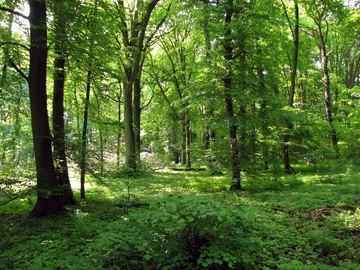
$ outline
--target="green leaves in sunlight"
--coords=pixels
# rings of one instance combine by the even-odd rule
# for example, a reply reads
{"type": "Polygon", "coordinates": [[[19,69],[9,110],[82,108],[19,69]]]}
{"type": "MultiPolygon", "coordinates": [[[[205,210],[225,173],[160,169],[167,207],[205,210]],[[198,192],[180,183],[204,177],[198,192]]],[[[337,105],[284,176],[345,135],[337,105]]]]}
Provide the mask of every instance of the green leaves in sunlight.
{"type": "Polygon", "coordinates": [[[260,246],[259,238],[251,233],[255,228],[251,214],[232,207],[225,207],[219,202],[208,197],[198,196],[186,196],[184,197],[174,197],[166,198],[152,205],[150,211],[140,210],[133,212],[126,220],[126,224],[123,218],[107,226],[106,232],[102,233],[91,245],[105,245],[108,252],[101,260],[102,265],[128,265],[132,267],[144,267],[148,269],[197,269],[203,267],[226,267],[234,268],[242,266],[252,267],[255,263],[256,257],[252,256],[260,246]],[[146,259],[145,261],[137,260],[131,260],[129,265],[127,252],[130,247],[133,256],[146,259]]]}

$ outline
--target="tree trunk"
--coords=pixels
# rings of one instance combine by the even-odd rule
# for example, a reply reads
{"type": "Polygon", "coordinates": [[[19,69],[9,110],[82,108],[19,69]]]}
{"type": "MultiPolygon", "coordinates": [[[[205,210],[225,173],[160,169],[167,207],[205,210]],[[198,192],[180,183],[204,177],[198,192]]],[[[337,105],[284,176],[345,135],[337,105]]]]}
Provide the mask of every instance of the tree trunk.
{"type": "Polygon", "coordinates": [[[233,53],[231,33],[231,26],[232,16],[234,12],[233,8],[233,0],[227,0],[228,6],[226,10],[225,17],[224,42],[223,46],[224,50],[224,57],[227,66],[226,75],[223,79],[224,91],[224,96],[227,118],[228,116],[228,126],[229,140],[231,152],[231,159],[232,177],[230,190],[241,190],[241,185],[240,173],[241,171],[239,157],[239,148],[237,138],[237,131],[238,127],[235,122],[235,117],[233,109],[232,88],[232,69],[233,53]]]}
{"type": "Polygon", "coordinates": [[[61,193],[59,195],[58,188],[59,183],[57,180],[52,154],[51,137],[48,116],[47,105],[46,82],[47,56],[47,48],[46,5],[45,0],[38,0],[36,1],[30,1],[30,12],[29,16],[30,28],[30,68],[28,80],[29,84],[31,115],[31,120],[34,148],[36,166],[37,182],[37,201],[32,211],[31,216],[38,217],[57,213],[64,210],[61,193]]]}
{"type": "Polygon", "coordinates": [[[104,155],[104,142],[102,129],[100,127],[99,131],[100,147],[100,175],[103,176],[104,172],[104,162],[105,164],[104,155]]]}
{"type": "Polygon", "coordinates": [[[121,83],[119,83],[120,87],[120,94],[118,96],[118,101],[117,99],[118,105],[118,119],[119,126],[117,130],[117,165],[119,168],[120,164],[120,149],[121,137],[122,131],[120,126],[121,118],[121,100],[122,94],[121,83]]]}
{"type": "MultiPolygon", "coordinates": [[[[283,4],[286,16],[292,33],[293,41],[293,60],[291,72],[291,82],[288,100],[288,106],[293,108],[294,104],[294,100],[296,83],[297,68],[298,62],[299,40],[299,10],[297,0],[294,1],[295,7],[295,26],[294,30],[291,26],[291,21],[287,13],[285,5],[283,4]]],[[[294,127],[290,119],[285,119],[285,123],[286,129],[283,139],[283,153],[284,169],[285,173],[290,174],[293,169],[291,166],[289,152],[290,134],[294,127]]]]}
{"type": "Polygon", "coordinates": [[[186,166],[186,161],[187,157],[186,152],[186,125],[185,116],[184,112],[182,117],[181,124],[181,133],[182,137],[181,144],[181,164],[182,166],[186,166]]]}
{"type": "MultiPolygon", "coordinates": [[[[64,95],[65,73],[65,47],[64,45],[66,41],[65,18],[62,18],[62,12],[57,6],[55,13],[56,28],[55,31],[55,49],[54,72],[54,82],[53,105],[53,129],[54,139],[53,143],[54,151],[54,158],[55,168],[58,180],[63,189],[63,193],[62,198],[64,205],[76,203],[71,187],[68,171],[66,151],[65,140],[65,128],[64,115],[65,111],[64,106],[64,95]]],[[[63,4],[59,2],[61,6],[63,4]]]]}
{"type": "Polygon", "coordinates": [[[64,127],[65,125],[63,115],[64,117],[64,100],[63,102],[64,94],[64,67],[65,59],[57,58],[55,60],[54,89],[53,104],[53,129],[54,139],[53,143],[54,151],[54,159],[56,172],[59,182],[63,189],[63,204],[75,204],[76,202],[72,192],[68,171],[66,152],[65,139],[65,132],[64,127]]]}
{"type": "Polygon", "coordinates": [[[136,164],[135,143],[134,129],[133,112],[133,93],[132,88],[133,84],[129,77],[124,84],[124,127],[125,149],[125,166],[131,170],[136,171],[136,164]]]}
{"type": "Polygon", "coordinates": [[[189,114],[187,110],[186,113],[185,123],[186,143],[186,168],[189,169],[191,168],[191,153],[190,149],[191,141],[191,132],[190,123],[189,114]]]}
{"type": "Polygon", "coordinates": [[[138,76],[135,78],[134,83],[134,88],[133,109],[134,130],[135,146],[135,156],[136,162],[140,164],[140,158],[141,138],[140,132],[141,130],[141,71],[140,69],[138,76]]]}
{"type": "MultiPolygon", "coordinates": [[[[124,86],[124,110],[125,156],[125,166],[135,171],[136,169],[137,161],[140,160],[140,151],[136,151],[140,149],[140,115],[141,111],[140,104],[140,82],[143,59],[143,53],[148,47],[152,37],[151,33],[148,38],[145,37],[146,30],[152,13],[159,0],[152,0],[147,6],[145,10],[138,10],[139,7],[143,7],[146,5],[134,4],[134,10],[133,17],[130,18],[130,28],[126,22],[127,10],[123,1],[119,1],[118,10],[120,18],[120,28],[122,35],[122,40],[127,52],[125,57],[129,60],[127,64],[124,64],[124,71],[126,75],[124,86]],[[143,16],[138,15],[143,12],[143,16]],[[147,42],[146,46],[143,45],[147,42]],[[137,159],[137,154],[139,158],[137,159]]],[[[163,22],[162,20],[158,26],[159,27],[163,22]]]]}
{"type": "Polygon", "coordinates": [[[338,152],[337,142],[338,140],[336,131],[333,125],[333,119],[331,107],[330,81],[330,79],[328,67],[328,58],[325,39],[322,31],[322,27],[320,23],[318,25],[319,46],[321,59],[321,66],[323,74],[324,93],[325,109],[326,119],[328,123],[331,140],[333,146],[336,153],[338,152]]]}
{"type": "Polygon", "coordinates": [[[90,95],[91,87],[91,78],[92,74],[90,70],[89,70],[87,74],[86,93],[84,109],[83,126],[82,130],[81,143],[81,148],[80,177],[80,195],[81,199],[85,199],[85,183],[86,167],[87,145],[88,118],[89,108],[90,95]]]}

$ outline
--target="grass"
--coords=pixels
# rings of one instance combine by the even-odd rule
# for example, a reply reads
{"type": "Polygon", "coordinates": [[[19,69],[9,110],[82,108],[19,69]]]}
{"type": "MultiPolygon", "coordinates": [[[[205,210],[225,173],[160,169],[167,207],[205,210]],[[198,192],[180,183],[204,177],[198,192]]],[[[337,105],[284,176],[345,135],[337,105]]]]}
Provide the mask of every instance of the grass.
{"type": "MultiPolygon", "coordinates": [[[[359,167],[349,166],[329,172],[326,168],[320,169],[317,176],[312,170],[305,173],[287,176],[264,173],[243,177],[243,192],[229,192],[229,175],[212,177],[205,171],[188,172],[184,171],[168,171],[152,173],[136,179],[121,179],[109,177],[87,179],[87,198],[59,215],[38,219],[28,219],[27,215],[33,206],[34,199],[28,198],[18,199],[0,207],[0,229],[2,233],[0,240],[0,269],[280,269],[360,269],[360,204],[359,167]],[[145,203],[150,206],[126,209],[118,206],[130,203],[145,203]]],[[[73,183],[75,195],[79,198],[78,183],[73,183]]]]}

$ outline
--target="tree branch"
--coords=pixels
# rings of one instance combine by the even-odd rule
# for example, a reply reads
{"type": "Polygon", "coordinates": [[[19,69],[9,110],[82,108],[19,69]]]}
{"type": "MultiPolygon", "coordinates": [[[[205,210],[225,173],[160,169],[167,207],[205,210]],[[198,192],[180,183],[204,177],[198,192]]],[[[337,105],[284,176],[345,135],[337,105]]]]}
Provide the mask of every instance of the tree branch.
{"type": "Polygon", "coordinates": [[[28,75],[27,77],[26,74],[19,68],[18,67],[11,58],[10,61],[10,66],[16,70],[28,83],[29,81],[28,75]]]}
{"type": "Polygon", "coordinates": [[[17,11],[15,11],[9,8],[3,7],[0,6],[0,10],[8,12],[23,18],[27,20],[29,20],[29,17],[17,11]]]}
{"type": "Polygon", "coordinates": [[[20,43],[14,42],[12,42],[8,41],[10,42],[0,42],[0,46],[7,45],[12,45],[21,47],[28,51],[30,51],[30,48],[25,45],[24,45],[20,43]]]}
{"type": "Polygon", "coordinates": [[[156,25],[155,29],[147,39],[145,43],[144,50],[146,51],[150,46],[150,44],[153,38],[157,32],[163,24],[168,16],[169,12],[171,8],[171,4],[170,3],[168,7],[165,15],[160,22],[156,25]]]}

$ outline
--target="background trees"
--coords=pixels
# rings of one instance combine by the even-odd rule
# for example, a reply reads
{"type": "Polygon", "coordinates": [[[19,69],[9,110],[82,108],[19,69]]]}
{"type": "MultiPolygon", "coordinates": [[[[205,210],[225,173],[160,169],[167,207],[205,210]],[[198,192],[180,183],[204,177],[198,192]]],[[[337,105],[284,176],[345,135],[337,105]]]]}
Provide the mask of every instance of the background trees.
{"type": "Polygon", "coordinates": [[[85,197],[85,184],[86,172],[103,175],[122,166],[137,171],[142,158],[145,165],[154,167],[179,163],[188,168],[202,166],[221,166],[231,170],[231,189],[241,189],[241,173],[255,173],[263,169],[270,169],[274,175],[282,171],[291,172],[292,165],[303,161],[312,164],[335,158],[355,159],[360,155],[357,143],[359,107],[359,10],[345,5],[342,1],[329,0],[303,1],[179,1],[75,1],[48,1],[48,8],[40,1],[29,1],[31,10],[30,23],[41,26],[27,28],[18,18],[29,19],[19,11],[27,4],[21,1],[1,1],[1,89],[1,166],[9,173],[14,173],[16,166],[36,170],[28,165],[32,154],[41,162],[37,164],[39,188],[49,191],[54,184],[70,187],[66,165],[68,161],[81,171],[82,197],[85,197]],[[51,133],[48,122],[47,107],[52,104],[53,108],[51,133]],[[34,133],[34,152],[27,136],[31,128],[34,133]],[[45,93],[54,88],[51,102],[45,93]],[[44,22],[46,12],[50,14],[46,26],[44,22]],[[25,98],[29,91],[31,99],[29,104],[25,98]],[[57,171],[57,176],[53,175],[53,166],[57,171]],[[28,116],[31,109],[32,123],[28,116]]]}

